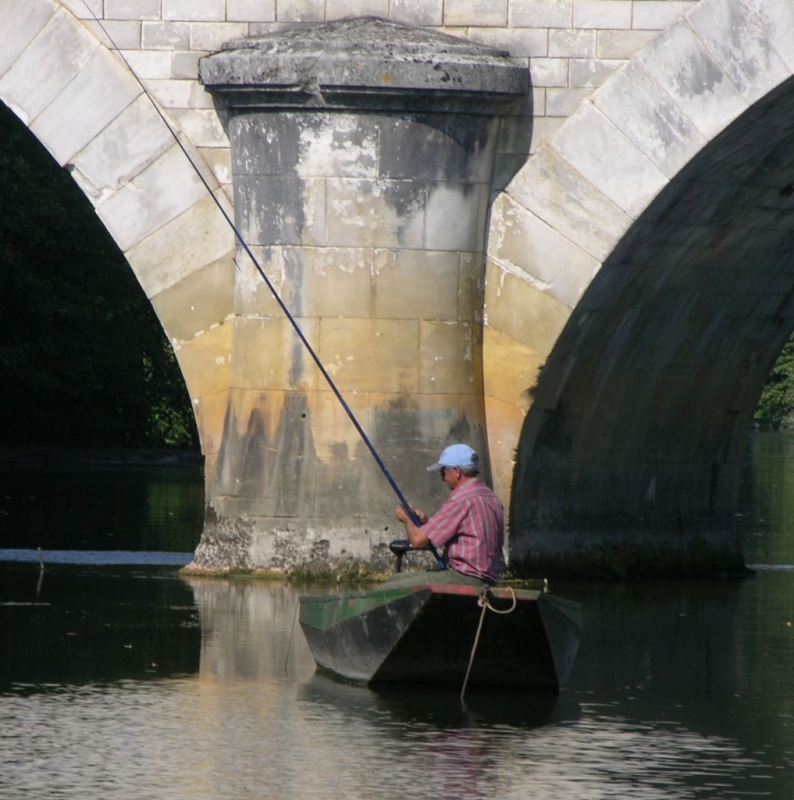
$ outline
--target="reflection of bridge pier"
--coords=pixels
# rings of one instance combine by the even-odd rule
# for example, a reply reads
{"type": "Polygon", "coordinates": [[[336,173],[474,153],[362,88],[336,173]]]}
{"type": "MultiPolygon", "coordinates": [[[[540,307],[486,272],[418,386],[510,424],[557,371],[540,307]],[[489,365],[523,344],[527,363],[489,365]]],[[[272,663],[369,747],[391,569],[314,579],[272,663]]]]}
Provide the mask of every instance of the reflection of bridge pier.
{"type": "Polygon", "coordinates": [[[291,585],[252,580],[226,580],[206,578],[185,577],[192,590],[199,613],[202,634],[201,641],[200,675],[214,678],[233,679],[259,678],[289,680],[306,677],[314,671],[315,665],[296,618],[298,594],[291,585]]]}

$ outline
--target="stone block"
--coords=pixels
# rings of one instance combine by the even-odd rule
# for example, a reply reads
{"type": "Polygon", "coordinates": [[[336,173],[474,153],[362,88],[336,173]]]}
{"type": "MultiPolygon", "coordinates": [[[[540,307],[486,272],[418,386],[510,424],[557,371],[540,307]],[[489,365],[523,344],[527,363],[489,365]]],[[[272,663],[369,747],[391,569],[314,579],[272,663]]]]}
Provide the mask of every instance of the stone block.
{"type": "Polygon", "coordinates": [[[567,86],[568,78],[568,60],[561,58],[534,58],[530,60],[530,70],[532,81],[534,87],[554,87],[561,88],[567,86]]]}
{"type": "Polygon", "coordinates": [[[5,0],[0,7],[0,75],[6,72],[19,56],[53,16],[59,6],[53,2],[39,2],[32,5],[28,0],[5,0]]]}
{"type": "Polygon", "coordinates": [[[162,6],[162,19],[167,20],[192,21],[225,21],[226,0],[161,0],[162,6]]]}
{"type": "Polygon", "coordinates": [[[0,97],[27,125],[32,122],[92,59],[99,45],[96,39],[78,22],[65,11],[60,11],[50,19],[0,79],[0,97]]]}
{"type": "Polygon", "coordinates": [[[431,250],[477,251],[483,249],[483,232],[489,196],[489,187],[484,185],[439,183],[430,185],[426,209],[425,230],[425,248],[431,250]]]}
{"type": "Polygon", "coordinates": [[[440,27],[443,23],[443,0],[391,0],[389,7],[389,18],[411,25],[440,27]]]}
{"type": "MultiPolygon", "coordinates": [[[[531,146],[534,120],[533,116],[515,117],[503,118],[497,145],[497,152],[505,154],[509,153],[516,154],[528,154],[531,146]]],[[[545,107],[545,94],[541,105],[545,107]]]]}
{"type": "Polygon", "coordinates": [[[215,21],[206,23],[200,22],[191,22],[190,27],[190,49],[194,51],[218,51],[228,41],[245,37],[248,33],[248,27],[246,23],[238,22],[221,23],[215,21]]]}
{"type": "MultiPolygon", "coordinates": [[[[484,418],[482,397],[470,394],[423,394],[408,398],[402,393],[371,393],[368,430],[372,432],[373,442],[378,449],[383,447],[425,466],[434,463],[445,446],[454,442],[465,441],[483,456],[488,452],[482,422],[484,418]]],[[[416,486],[426,491],[438,485],[437,501],[439,506],[449,494],[437,475],[428,475],[423,468],[416,486]]]]}
{"type": "MultiPolygon", "coordinates": [[[[277,151],[280,157],[274,167],[281,172],[294,168],[299,175],[303,177],[337,177],[374,178],[378,177],[379,135],[379,118],[340,113],[315,115],[304,112],[287,115],[282,112],[272,116],[283,117],[278,126],[280,140],[293,139],[294,145],[284,141],[279,142],[277,151]],[[294,167],[292,161],[294,149],[294,167]]],[[[268,142],[270,149],[276,149],[276,142],[268,142]]]]}
{"type": "Polygon", "coordinates": [[[573,21],[573,0],[509,0],[509,27],[546,28],[571,28],[573,21]]]}
{"type": "Polygon", "coordinates": [[[277,7],[277,20],[280,22],[312,22],[324,20],[325,6],[325,0],[279,0],[277,7]]]}
{"type": "Polygon", "coordinates": [[[507,154],[497,153],[495,157],[494,174],[491,188],[494,191],[501,191],[505,189],[511,181],[524,165],[527,160],[526,154],[507,154]]]}
{"type": "Polygon", "coordinates": [[[238,245],[236,250],[235,259],[237,267],[236,275],[234,308],[237,315],[265,317],[272,316],[278,317],[283,316],[283,311],[274,297],[274,291],[280,298],[284,292],[285,272],[283,247],[248,247],[271,284],[271,291],[246,251],[238,245]]]}
{"type": "Polygon", "coordinates": [[[172,71],[172,52],[137,50],[124,53],[124,57],[135,75],[142,80],[147,81],[151,79],[170,79],[172,71]]]}
{"type": "Polygon", "coordinates": [[[78,19],[85,21],[94,19],[94,16],[102,18],[102,0],[60,0],[58,1],[78,19]]]}
{"type": "Polygon", "coordinates": [[[220,452],[228,400],[228,392],[224,390],[210,395],[194,398],[192,402],[193,409],[198,429],[202,453],[206,456],[205,467],[205,477],[206,485],[210,486],[214,485],[214,466],[217,460],[216,456],[220,452]],[[212,466],[208,470],[208,462],[212,462],[212,466]]]}
{"type": "Polygon", "coordinates": [[[663,173],[603,115],[592,105],[586,104],[560,128],[548,144],[597,188],[635,220],[666,184],[667,180],[663,173]]]}
{"type": "Polygon", "coordinates": [[[422,250],[377,250],[374,255],[373,270],[373,317],[381,319],[408,319],[455,320],[459,317],[460,257],[457,252],[429,252],[422,250]]]}
{"type": "Polygon", "coordinates": [[[229,382],[230,362],[231,358],[233,325],[228,322],[189,341],[174,350],[187,386],[190,397],[195,398],[226,392],[229,382]]]}
{"type": "Polygon", "coordinates": [[[175,79],[188,79],[193,81],[197,81],[198,71],[198,62],[201,54],[193,52],[174,52],[173,55],[171,69],[171,77],[175,79]]]}
{"type": "Polygon", "coordinates": [[[544,358],[550,353],[571,313],[569,308],[545,292],[505,270],[489,258],[486,269],[485,302],[485,324],[494,330],[512,338],[536,351],[544,358]]]}
{"type": "Polygon", "coordinates": [[[420,328],[419,368],[419,393],[424,394],[449,394],[482,396],[482,346],[480,325],[467,322],[453,322],[421,321],[420,328]]]}
{"type": "Polygon", "coordinates": [[[230,254],[233,249],[233,234],[209,195],[202,200],[177,217],[165,224],[126,253],[129,262],[148,297],[152,297],[210,264],[230,254]]]}
{"type": "Polygon", "coordinates": [[[602,85],[617,69],[624,65],[626,61],[614,60],[586,59],[570,59],[570,86],[576,88],[582,87],[595,88],[602,85]]]}
{"type": "Polygon", "coordinates": [[[657,35],[654,31],[642,30],[599,31],[598,35],[596,56],[601,59],[630,59],[650,41],[657,35]]]}
{"type": "MultiPolygon", "coordinates": [[[[321,390],[307,393],[308,415],[316,457],[323,460],[353,460],[362,450],[363,444],[360,436],[338,399],[330,390],[325,389],[327,383],[322,379],[321,390]]],[[[370,399],[369,394],[348,392],[345,397],[345,401],[356,418],[365,430],[369,429],[370,399]]],[[[360,453],[366,459],[370,454],[360,453]]]]}
{"type": "Polygon", "coordinates": [[[173,144],[173,139],[147,97],[142,94],[128,106],[84,148],[73,158],[73,163],[94,187],[93,197],[103,197],[115,191],[132,178],[147,164],[160,155],[173,144]]]}
{"type": "MultiPolygon", "coordinates": [[[[146,82],[150,93],[162,108],[168,109],[175,108],[190,108],[193,91],[193,82],[189,80],[151,80],[146,82]]],[[[206,146],[206,142],[201,142],[202,146],[206,146]]]]}
{"type": "Polygon", "coordinates": [[[481,146],[495,130],[498,121],[489,118],[472,115],[455,119],[448,115],[423,114],[410,119],[383,116],[379,121],[380,131],[380,173],[381,178],[488,183],[490,175],[492,149],[481,146]]]}
{"type": "Polygon", "coordinates": [[[468,38],[473,41],[482,43],[496,49],[508,52],[511,57],[519,58],[542,57],[549,55],[548,32],[541,28],[518,28],[508,29],[504,28],[470,27],[468,31],[468,38]]]}
{"type": "Polygon", "coordinates": [[[362,16],[373,15],[381,17],[387,17],[389,10],[389,0],[326,0],[325,7],[325,20],[332,20],[353,16],[362,16]]]}
{"type": "Polygon", "coordinates": [[[529,161],[524,169],[516,175],[508,190],[520,203],[599,262],[604,261],[612,251],[619,240],[632,224],[631,218],[550,148],[544,147],[529,161]]]}
{"type": "Polygon", "coordinates": [[[283,248],[283,273],[286,283],[282,290],[282,298],[293,313],[308,317],[338,317],[367,318],[372,316],[372,254],[369,249],[359,248],[283,248]]]}
{"type": "Polygon", "coordinates": [[[140,87],[115,56],[103,49],[98,53],[31,125],[31,129],[46,146],[60,164],[64,164],[86,145],[140,95],[140,87]]]}
{"type": "Polygon", "coordinates": [[[155,20],[160,18],[160,0],[104,0],[104,18],[110,20],[155,20]]]}
{"type": "Polygon", "coordinates": [[[458,291],[458,319],[481,323],[483,319],[483,297],[484,255],[480,252],[460,254],[460,279],[458,291]]]}
{"type": "Polygon", "coordinates": [[[226,21],[251,23],[256,22],[271,22],[275,20],[275,15],[276,5],[275,0],[226,0],[226,21]]]}
{"type": "Polygon", "coordinates": [[[492,212],[489,256],[512,271],[522,272],[538,281],[548,293],[570,308],[575,307],[599,267],[600,263],[504,193],[495,201],[492,212]]]}
{"type": "Polygon", "coordinates": [[[322,319],[320,329],[320,359],[341,391],[412,393],[418,391],[419,322],[414,320],[340,319],[322,319]]]}
{"type": "Polygon", "coordinates": [[[696,1],[690,0],[642,0],[642,2],[635,2],[633,12],[633,28],[641,30],[663,30],[674,24],[681,16],[694,7],[696,1]]]}
{"type": "MultiPolygon", "coordinates": [[[[321,375],[305,345],[298,336],[289,320],[283,316],[262,319],[236,317],[234,331],[234,353],[229,381],[230,387],[264,391],[288,389],[302,391],[316,390],[320,387],[321,375]]],[[[319,348],[318,331],[320,322],[316,319],[296,318],[296,322],[316,353],[319,348]]]]}
{"type": "Polygon", "coordinates": [[[492,470],[494,471],[494,489],[506,505],[509,492],[515,453],[526,413],[520,406],[486,394],[485,399],[486,420],[489,433],[489,446],[492,470]],[[504,473],[508,479],[506,485],[504,495],[497,490],[500,471],[497,465],[502,465],[504,473]]]}
{"type": "Polygon", "coordinates": [[[373,247],[377,229],[382,223],[379,213],[379,202],[380,188],[376,182],[371,180],[328,179],[325,201],[326,205],[326,240],[328,245],[344,247],[373,247]]]}
{"type": "Polygon", "coordinates": [[[791,69],[782,61],[769,40],[760,22],[736,0],[712,0],[706,4],[700,4],[687,15],[689,23],[728,76],[749,105],[759,99],[791,75],[791,69]]]}
{"type": "Polygon", "coordinates": [[[127,250],[181,214],[206,196],[206,191],[180,149],[174,145],[130,182],[106,200],[98,205],[97,212],[113,235],[122,250],[127,250]]]}
{"type": "MultiPolygon", "coordinates": [[[[239,227],[250,245],[320,245],[325,243],[324,217],[325,191],[324,180],[304,181],[296,177],[268,176],[250,178],[240,177],[235,183],[235,195],[236,217],[239,227]]],[[[354,236],[348,236],[346,241],[337,241],[332,237],[329,243],[342,246],[363,246],[365,242],[355,240],[354,236]]],[[[347,221],[345,216],[337,228],[347,221]]],[[[329,201],[336,196],[330,193],[329,201]]]]}
{"type": "Polygon", "coordinates": [[[84,21],[85,25],[102,44],[110,49],[129,50],[138,50],[141,46],[141,21],[123,21],[105,20],[101,25],[92,19],[84,21]]]}
{"type": "Polygon", "coordinates": [[[170,340],[178,345],[223,323],[233,312],[233,305],[235,278],[235,265],[233,259],[226,257],[206,266],[152,298],[152,304],[170,340]]]}
{"type": "Polygon", "coordinates": [[[561,117],[546,117],[535,119],[533,123],[532,138],[530,148],[530,153],[536,153],[546,142],[561,125],[565,119],[561,117]]]}
{"type": "Polygon", "coordinates": [[[445,0],[444,7],[444,26],[476,26],[505,27],[507,23],[507,0],[445,0]]]}
{"type": "Polygon", "coordinates": [[[549,87],[546,93],[546,114],[550,117],[568,117],[576,111],[589,96],[593,91],[589,88],[553,88],[549,87]]]}
{"type": "MultiPolygon", "coordinates": [[[[486,396],[507,403],[520,411],[522,417],[531,405],[531,397],[528,392],[536,385],[540,370],[546,360],[532,348],[486,325],[483,334],[483,353],[484,391],[486,396]]],[[[492,456],[494,452],[494,445],[502,445],[498,437],[489,436],[492,456]]],[[[511,457],[509,452],[503,452],[499,457],[503,459],[511,457]]]]}
{"type": "Polygon", "coordinates": [[[596,54],[597,31],[588,29],[580,30],[560,29],[549,31],[549,41],[548,56],[554,58],[594,58],[596,54]]]}
{"type": "Polygon", "coordinates": [[[761,22],[766,36],[790,70],[794,71],[794,6],[787,0],[744,0],[745,5],[761,22]]]}
{"type": "MultiPolygon", "coordinates": [[[[229,121],[229,134],[237,143],[232,156],[232,166],[234,174],[241,176],[257,176],[284,175],[291,172],[297,173],[300,160],[300,138],[296,133],[299,129],[299,122],[295,113],[287,111],[264,114],[237,114],[229,121]]],[[[308,126],[314,123],[320,124],[322,118],[308,112],[306,116],[308,126]]]]}
{"type": "Polygon", "coordinates": [[[204,147],[229,148],[229,142],[225,132],[222,127],[218,115],[214,110],[196,109],[176,109],[170,109],[170,116],[176,120],[179,127],[189,138],[191,143],[198,147],[204,147]]]}
{"type": "Polygon", "coordinates": [[[648,74],[643,66],[635,61],[593,97],[593,102],[641,151],[645,153],[668,178],[673,178],[707,143],[704,137],[676,104],[648,74]]]}
{"type": "Polygon", "coordinates": [[[190,27],[188,23],[172,22],[144,22],[142,24],[142,47],[146,50],[188,50],[190,46],[190,27]]]}
{"type": "Polygon", "coordinates": [[[708,139],[712,138],[747,109],[747,104],[729,79],[686,22],[679,22],[654,40],[637,55],[650,74],[684,111],[689,118],[708,139]]]}
{"type": "Polygon", "coordinates": [[[573,28],[614,29],[631,29],[633,0],[574,0],[573,13],[573,28]]]}

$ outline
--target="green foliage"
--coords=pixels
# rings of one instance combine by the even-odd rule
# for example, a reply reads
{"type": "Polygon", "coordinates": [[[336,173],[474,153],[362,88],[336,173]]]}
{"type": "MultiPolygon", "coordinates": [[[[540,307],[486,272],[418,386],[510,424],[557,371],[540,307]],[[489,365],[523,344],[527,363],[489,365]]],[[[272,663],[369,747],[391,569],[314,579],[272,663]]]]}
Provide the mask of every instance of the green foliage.
{"type": "Polygon", "coordinates": [[[761,397],[755,416],[755,421],[760,427],[777,429],[794,427],[794,335],[786,344],[777,361],[768,379],[761,397]]]}
{"type": "Polygon", "coordinates": [[[168,447],[197,447],[198,438],[187,392],[173,352],[151,306],[124,257],[67,171],[60,168],[21,122],[0,103],[0,363],[0,445],[168,447]]]}

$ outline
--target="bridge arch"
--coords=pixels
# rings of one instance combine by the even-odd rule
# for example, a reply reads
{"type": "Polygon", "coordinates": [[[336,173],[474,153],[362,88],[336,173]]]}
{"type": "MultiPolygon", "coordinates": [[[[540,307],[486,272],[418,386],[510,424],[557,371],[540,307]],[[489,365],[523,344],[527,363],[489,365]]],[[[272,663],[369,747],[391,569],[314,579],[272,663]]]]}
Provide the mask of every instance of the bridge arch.
{"type": "MultiPolygon", "coordinates": [[[[10,1],[0,11],[0,99],[20,117],[61,166],[65,166],[94,205],[96,212],[119,246],[156,311],[175,350],[193,402],[210,476],[213,469],[222,431],[228,381],[233,289],[233,237],[225,221],[135,78],[121,60],[60,2],[41,0],[33,3],[10,1]]],[[[170,121],[220,201],[230,208],[225,192],[194,142],[170,121]]]]}
{"type": "MultiPolygon", "coordinates": [[[[658,542],[678,559],[700,546],[736,555],[730,519],[742,442],[767,371],[794,324],[789,306],[788,170],[785,154],[794,52],[794,10],[788,0],[700,0],[694,3],[634,3],[646,15],[691,4],[691,10],[594,91],[493,198],[487,258],[483,360],[486,419],[495,483],[505,493],[512,482],[512,559],[527,569],[572,568],[614,555],[628,565],[633,547],[650,553],[658,542]],[[682,425],[699,432],[697,442],[675,440],[682,425]],[[651,375],[637,397],[639,375],[651,375]]],[[[233,236],[123,64],[91,25],[77,18],[78,0],[7,0],[0,8],[0,97],[73,175],[122,249],[173,342],[195,406],[211,485],[227,406],[234,309],[233,236]]],[[[228,150],[218,144],[226,137],[196,79],[183,81],[197,111],[169,115],[220,201],[229,205],[228,150]]],[[[541,37],[508,35],[494,16],[496,39],[479,27],[475,35],[496,44],[520,42],[530,56],[541,37]]],[[[560,29],[577,24],[572,2],[560,2],[552,11],[570,20],[543,22],[560,29]]],[[[249,32],[228,17],[216,23],[226,39],[249,32]]],[[[437,26],[448,20],[430,14],[417,21],[437,26]]],[[[527,139],[531,114],[518,126],[527,139]]]]}
{"type": "Polygon", "coordinates": [[[794,7],[777,0],[703,0],[595,92],[528,162],[495,203],[491,226],[486,307],[491,346],[526,347],[524,364],[542,366],[518,443],[511,501],[511,552],[514,565],[522,571],[564,574],[588,572],[641,573],[731,569],[740,564],[733,523],[737,480],[747,433],[766,377],[794,326],[794,129],[794,7]],[[509,339],[510,331],[531,332],[519,346],[509,339]],[[531,335],[547,349],[531,348],[531,335]]]}

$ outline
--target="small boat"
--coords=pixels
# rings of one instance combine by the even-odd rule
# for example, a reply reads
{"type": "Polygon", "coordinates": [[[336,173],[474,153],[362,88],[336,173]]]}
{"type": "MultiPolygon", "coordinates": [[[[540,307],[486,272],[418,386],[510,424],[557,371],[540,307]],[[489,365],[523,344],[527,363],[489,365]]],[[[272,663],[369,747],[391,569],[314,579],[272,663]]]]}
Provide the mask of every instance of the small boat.
{"type": "Polygon", "coordinates": [[[300,597],[300,623],[318,668],[344,680],[376,687],[402,683],[418,686],[441,685],[458,690],[465,680],[483,611],[481,596],[497,613],[485,613],[468,679],[468,686],[556,692],[568,681],[581,638],[581,605],[541,591],[494,586],[483,589],[452,573],[438,572],[402,573],[374,590],[300,597]]]}

